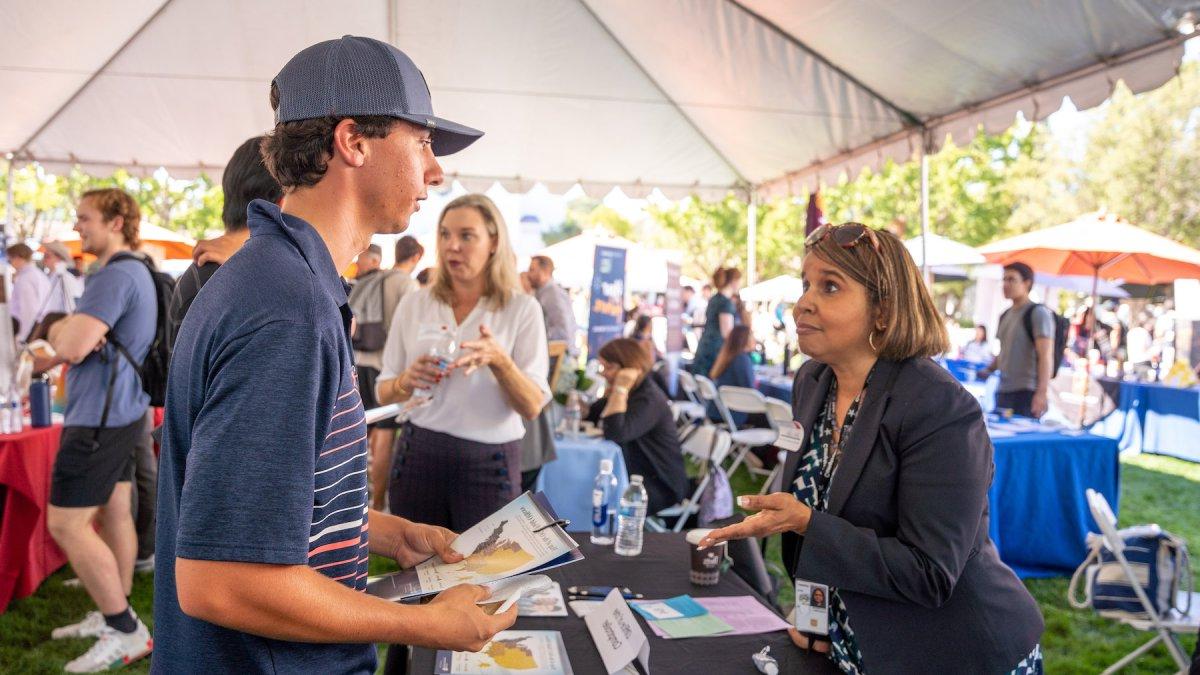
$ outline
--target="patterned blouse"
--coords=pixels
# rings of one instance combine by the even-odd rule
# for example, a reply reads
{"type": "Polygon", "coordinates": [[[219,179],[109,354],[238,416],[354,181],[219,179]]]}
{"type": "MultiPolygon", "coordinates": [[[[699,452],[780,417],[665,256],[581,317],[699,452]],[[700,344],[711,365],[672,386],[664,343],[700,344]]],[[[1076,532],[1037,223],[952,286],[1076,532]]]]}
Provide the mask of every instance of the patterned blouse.
{"type": "MultiPolygon", "coordinates": [[[[829,390],[824,408],[815,423],[807,452],[801,459],[792,491],[797,500],[815,510],[826,511],[828,503],[828,485],[840,459],[841,449],[847,440],[860,406],[862,392],[852,403],[845,416],[839,438],[840,443],[835,443],[833,438],[836,420],[837,383],[835,378],[829,390]]],[[[846,608],[837,590],[831,587],[829,591],[829,637],[831,645],[829,656],[843,672],[854,675],[864,674],[863,660],[853,631],[850,627],[846,608]]],[[[864,393],[870,380],[869,374],[863,389],[864,393]]]]}
{"type": "MultiPolygon", "coordinates": [[[[825,404],[815,422],[808,449],[800,462],[792,488],[793,495],[802,503],[815,510],[826,511],[828,506],[828,486],[841,458],[841,450],[847,443],[863,397],[870,383],[869,373],[863,388],[847,410],[837,442],[834,442],[834,428],[836,424],[837,382],[835,377],[830,387],[825,404]]],[[[847,610],[836,587],[829,588],[829,638],[831,645],[829,657],[842,672],[852,675],[863,675],[865,671],[862,654],[850,624],[847,610]]],[[[1043,666],[1040,645],[1031,652],[1009,675],[1041,675],[1043,666]]]]}

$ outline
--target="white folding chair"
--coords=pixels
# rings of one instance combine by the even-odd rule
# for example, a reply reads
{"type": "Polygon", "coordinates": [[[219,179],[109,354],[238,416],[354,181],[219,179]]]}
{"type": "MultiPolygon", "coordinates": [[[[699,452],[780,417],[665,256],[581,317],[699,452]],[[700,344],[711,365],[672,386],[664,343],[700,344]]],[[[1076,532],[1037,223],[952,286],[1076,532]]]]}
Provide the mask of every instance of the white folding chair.
{"type": "MultiPolygon", "coordinates": [[[[769,428],[753,428],[739,429],[732,419],[732,412],[767,415],[766,397],[760,392],[754,389],[742,387],[721,386],[716,401],[717,408],[729,429],[734,445],[734,459],[728,470],[728,474],[732,477],[737,469],[746,459],[752,447],[772,445],[778,439],[778,430],[774,421],[768,416],[769,428]]],[[[769,475],[768,471],[750,466],[747,462],[747,470],[753,475],[769,475]]],[[[703,392],[704,383],[700,381],[703,392]]]]}
{"type": "Polygon", "coordinates": [[[1087,501],[1093,517],[1099,526],[1105,543],[1124,572],[1134,592],[1149,618],[1143,619],[1119,618],[1121,622],[1141,631],[1157,633],[1154,637],[1103,671],[1102,675],[1109,675],[1120,670],[1160,643],[1164,645],[1182,673],[1188,669],[1190,660],[1174,633],[1195,633],[1200,625],[1200,594],[1193,593],[1190,605],[1186,604],[1186,600],[1175,605],[1190,606],[1191,610],[1188,615],[1181,615],[1177,610],[1171,610],[1166,617],[1159,617],[1156,608],[1147,596],[1139,580],[1139,576],[1130,564],[1124,553],[1124,540],[1117,530],[1117,520],[1104,496],[1090,488],[1086,490],[1087,501]]]}
{"type": "Polygon", "coordinates": [[[729,432],[711,425],[703,425],[682,446],[683,453],[702,460],[704,464],[703,475],[692,495],[679,504],[660,511],[647,519],[647,528],[653,531],[663,532],[668,531],[665,523],[667,518],[677,518],[671,531],[680,532],[691,515],[699,512],[701,498],[712,479],[712,473],[721,463],[729,453],[732,444],[729,432]]]}
{"type": "MultiPolygon", "coordinates": [[[[766,397],[767,417],[772,421],[777,429],[792,426],[794,418],[791,406],[778,398],[766,397]]],[[[759,493],[763,494],[780,489],[775,484],[780,479],[787,456],[787,450],[778,450],[776,464],[767,477],[759,493]]]]}
{"type": "Polygon", "coordinates": [[[691,373],[680,369],[678,374],[680,387],[684,393],[686,401],[674,401],[670,403],[677,425],[681,441],[686,439],[694,430],[696,426],[705,423],[707,419],[707,409],[699,395],[696,382],[691,373]]]}

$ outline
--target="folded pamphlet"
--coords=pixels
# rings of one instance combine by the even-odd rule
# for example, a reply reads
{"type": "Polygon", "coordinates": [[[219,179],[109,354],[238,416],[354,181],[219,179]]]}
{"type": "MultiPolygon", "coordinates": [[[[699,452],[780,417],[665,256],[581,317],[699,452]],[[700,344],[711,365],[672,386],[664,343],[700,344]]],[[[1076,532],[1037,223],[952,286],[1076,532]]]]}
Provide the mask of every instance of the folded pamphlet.
{"type": "Polygon", "coordinates": [[[367,593],[393,601],[410,600],[437,593],[459,584],[481,584],[531,573],[538,573],[583,559],[577,544],[560,526],[558,517],[543,494],[526,492],[490,516],[458,536],[451,547],[466,557],[458,563],[445,563],[435,557],[419,564],[414,568],[385,575],[368,580],[367,593]]]}

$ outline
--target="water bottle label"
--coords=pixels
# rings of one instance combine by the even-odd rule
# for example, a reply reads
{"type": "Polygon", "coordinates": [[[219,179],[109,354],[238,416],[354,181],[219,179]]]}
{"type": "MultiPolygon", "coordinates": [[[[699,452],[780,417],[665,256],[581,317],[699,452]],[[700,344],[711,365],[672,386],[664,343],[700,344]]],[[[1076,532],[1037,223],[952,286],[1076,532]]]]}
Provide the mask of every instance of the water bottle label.
{"type": "Polygon", "coordinates": [[[637,510],[635,506],[629,505],[621,505],[619,512],[620,516],[628,518],[634,518],[637,514],[637,510]]]}
{"type": "Polygon", "coordinates": [[[592,524],[596,527],[602,527],[606,524],[608,517],[608,510],[604,501],[604,493],[600,490],[594,490],[592,496],[592,524]]]}

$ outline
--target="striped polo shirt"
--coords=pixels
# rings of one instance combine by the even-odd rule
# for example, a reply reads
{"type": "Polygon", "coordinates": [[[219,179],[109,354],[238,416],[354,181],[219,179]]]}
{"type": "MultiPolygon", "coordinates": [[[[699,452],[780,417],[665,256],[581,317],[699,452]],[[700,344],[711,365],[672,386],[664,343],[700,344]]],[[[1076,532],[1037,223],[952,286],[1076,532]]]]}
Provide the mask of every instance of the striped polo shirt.
{"type": "Polygon", "coordinates": [[[151,670],[162,673],[241,672],[371,673],[375,667],[375,650],[370,644],[309,644],[262,638],[191,618],[180,610],[175,583],[176,558],[306,566],[359,592],[365,588],[368,563],[367,474],[367,432],[362,400],[359,394],[349,336],[351,316],[345,286],[322,239],[309,224],[264,201],[254,201],[247,210],[251,239],[202,287],[181,325],[170,368],[160,465],[154,613],[156,644],[151,670]]]}

